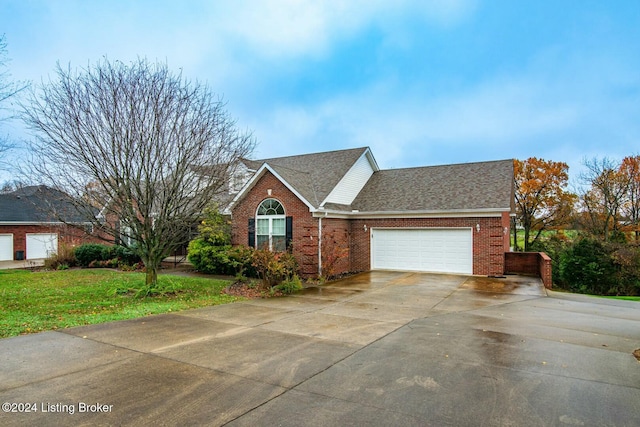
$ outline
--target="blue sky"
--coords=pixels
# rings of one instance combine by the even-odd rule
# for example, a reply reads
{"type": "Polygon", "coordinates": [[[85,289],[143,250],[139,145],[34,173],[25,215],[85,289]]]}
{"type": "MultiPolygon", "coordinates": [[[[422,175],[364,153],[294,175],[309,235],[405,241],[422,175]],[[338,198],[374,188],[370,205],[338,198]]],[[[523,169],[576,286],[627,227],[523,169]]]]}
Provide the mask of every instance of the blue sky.
{"type": "MultiPolygon", "coordinates": [[[[292,0],[164,1],[0,0],[0,33],[5,33],[13,78],[38,82],[52,74],[56,63],[81,67],[102,58],[127,61],[140,57],[167,62],[170,68],[205,83],[228,102],[228,109],[241,127],[252,130],[259,144],[253,157],[260,158],[364,146],[370,146],[381,168],[393,168],[535,156],[569,163],[571,176],[578,174],[582,159],[596,156],[617,158],[640,153],[640,1],[538,0],[413,0],[296,1],[292,0]]],[[[16,139],[26,135],[18,122],[3,127],[16,139]]],[[[16,151],[13,155],[21,161],[27,153],[16,151]]]]}

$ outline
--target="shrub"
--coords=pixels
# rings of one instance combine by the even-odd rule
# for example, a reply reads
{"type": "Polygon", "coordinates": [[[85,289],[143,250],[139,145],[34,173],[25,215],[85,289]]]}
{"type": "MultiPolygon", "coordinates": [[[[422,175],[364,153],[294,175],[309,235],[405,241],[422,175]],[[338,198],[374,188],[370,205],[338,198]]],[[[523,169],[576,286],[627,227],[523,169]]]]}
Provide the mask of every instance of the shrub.
{"type": "Polygon", "coordinates": [[[231,245],[218,246],[212,245],[203,239],[200,238],[190,241],[188,248],[188,259],[198,271],[210,274],[222,274],[226,275],[235,273],[232,263],[229,258],[228,253],[231,248],[231,245]]]}
{"type": "Polygon", "coordinates": [[[244,246],[236,246],[228,250],[228,258],[234,273],[244,277],[258,277],[256,270],[252,263],[254,249],[244,246]]]}
{"type": "Polygon", "coordinates": [[[77,261],[80,266],[84,267],[88,267],[92,262],[97,261],[103,261],[108,259],[108,255],[109,247],[105,245],[99,244],[84,244],[75,248],[74,254],[77,261]]]}
{"type": "Polygon", "coordinates": [[[61,243],[58,248],[58,252],[54,254],[43,262],[46,269],[55,270],[60,270],[66,268],[67,269],[72,266],[76,265],[76,259],[74,253],[74,247],[61,243]]]}
{"type": "Polygon", "coordinates": [[[265,249],[253,251],[252,263],[259,277],[262,281],[264,286],[271,287],[287,280],[291,279],[296,272],[297,268],[297,263],[293,255],[287,252],[272,252],[265,249]]]}
{"type": "Polygon", "coordinates": [[[88,244],[84,244],[75,248],[75,257],[79,265],[83,267],[103,267],[116,268],[122,265],[135,266],[141,261],[140,258],[133,250],[120,245],[88,244]]]}
{"type": "Polygon", "coordinates": [[[290,294],[297,291],[302,290],[303,288],[301,280],[298,276],[294,274],[291,278],[284,281],[277,285],[273,289],[281,292],[284,294],[290,294]]]}
{"type": "Polygon", "coordinates": [[[119,264],[130,266],[134,266],[141,262],[140,256],[135,252],[133,248],[130,248],[119,245],[115,245],[113,246],[109,246],[105,248],[106,253],[103,254],[105,259],[117,259],[119,262],[119,264]]]}
{"type": "Polygon", "coordinates": [[[634,296],[640,294],[640,246],[629,244],[611,244],[611,258],[617,269],[617,274],[615,292],[616,295],[621,295],[634,296]]]}
{"type": "Polygon", "coordinates": [[[610,255],[602,243],[597,240],[589,238],[581,239],[561,254],[560,258],[559,267],[560,283],[570,290],[575,292],[602,295],[607,295],[615,292],[616,284],[616,268],[610,255]]]}

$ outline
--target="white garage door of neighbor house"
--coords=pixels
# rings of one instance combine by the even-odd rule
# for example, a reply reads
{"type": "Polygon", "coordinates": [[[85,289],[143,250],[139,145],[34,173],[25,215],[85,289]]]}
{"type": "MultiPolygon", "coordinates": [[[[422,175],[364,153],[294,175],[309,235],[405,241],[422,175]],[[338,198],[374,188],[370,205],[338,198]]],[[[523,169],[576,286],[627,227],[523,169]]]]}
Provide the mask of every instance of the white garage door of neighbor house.
{"type": "Polygon", "coordinates": [[[435,272],[473,274],[472,244],[472,229],[468,228],[446,229],[390,229],[372,228],[371,233],[371,261],[372,269],[384,269],[435,272]]]}
{"type": "Polygon", "coordinates": [[[26,259],[32,259],[47,258],[58,251],[58,235],[54,233],[35,233],[26,235],[26,259]]]}
{"type": "Polygon", "coordinates": [[[13,260],[13,234],[0,234],[0,261],[13,260]]]}

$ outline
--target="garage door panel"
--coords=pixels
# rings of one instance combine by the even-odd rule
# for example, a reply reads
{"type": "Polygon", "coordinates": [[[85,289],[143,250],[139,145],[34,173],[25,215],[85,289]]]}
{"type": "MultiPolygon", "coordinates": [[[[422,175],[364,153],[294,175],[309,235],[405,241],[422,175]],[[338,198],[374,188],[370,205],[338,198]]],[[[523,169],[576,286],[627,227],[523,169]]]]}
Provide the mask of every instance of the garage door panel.
{"type": "Polygon", "coordinates": [[[373,228],[372,233],[372,269],[390,269],[471,274],[473,270],[472,261],[472,229],[381,229],[373,228]]]}
{"type": "Polygon", "coordinates": [[[13,234],[0,234],[0,261],[13,260],[13,234]]]}
{"type": "Polygon", "coordinates": [[[58,252],[58,235],[54,233],[34,233],[26,235],[26,259],[36,259],[47,258],[58,252]]]}

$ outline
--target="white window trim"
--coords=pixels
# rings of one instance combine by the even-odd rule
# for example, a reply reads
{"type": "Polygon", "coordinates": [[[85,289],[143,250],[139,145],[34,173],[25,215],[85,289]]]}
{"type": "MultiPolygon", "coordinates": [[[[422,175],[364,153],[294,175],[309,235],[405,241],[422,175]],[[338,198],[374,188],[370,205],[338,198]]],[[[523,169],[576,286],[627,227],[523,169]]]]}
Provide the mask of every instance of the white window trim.
{"type": "Polygon", "coordinates": [[[274,237],[273,230],[273,219],[281,219],[285,221],[285,226],[283,235],[278,234],[277,237],[283,237],[286,241],[286,212],[283,204],[277,199],[273,198],[269,198],[262,201],[258,206],[255,216],[256,220],[255,229],[255,244],[257,249],[260,249],[259,236],[267,236],[267,234],[259,234],[260,227],[259,223],[261,219],[268,220],[268,248],[271,252],[274,250],[273,237],[274,237]],[[260,207],[268,200],[273,200],[277,201],[285,212],[284,214],[270,214],[272,215],[259,214],[260,207]]]}

